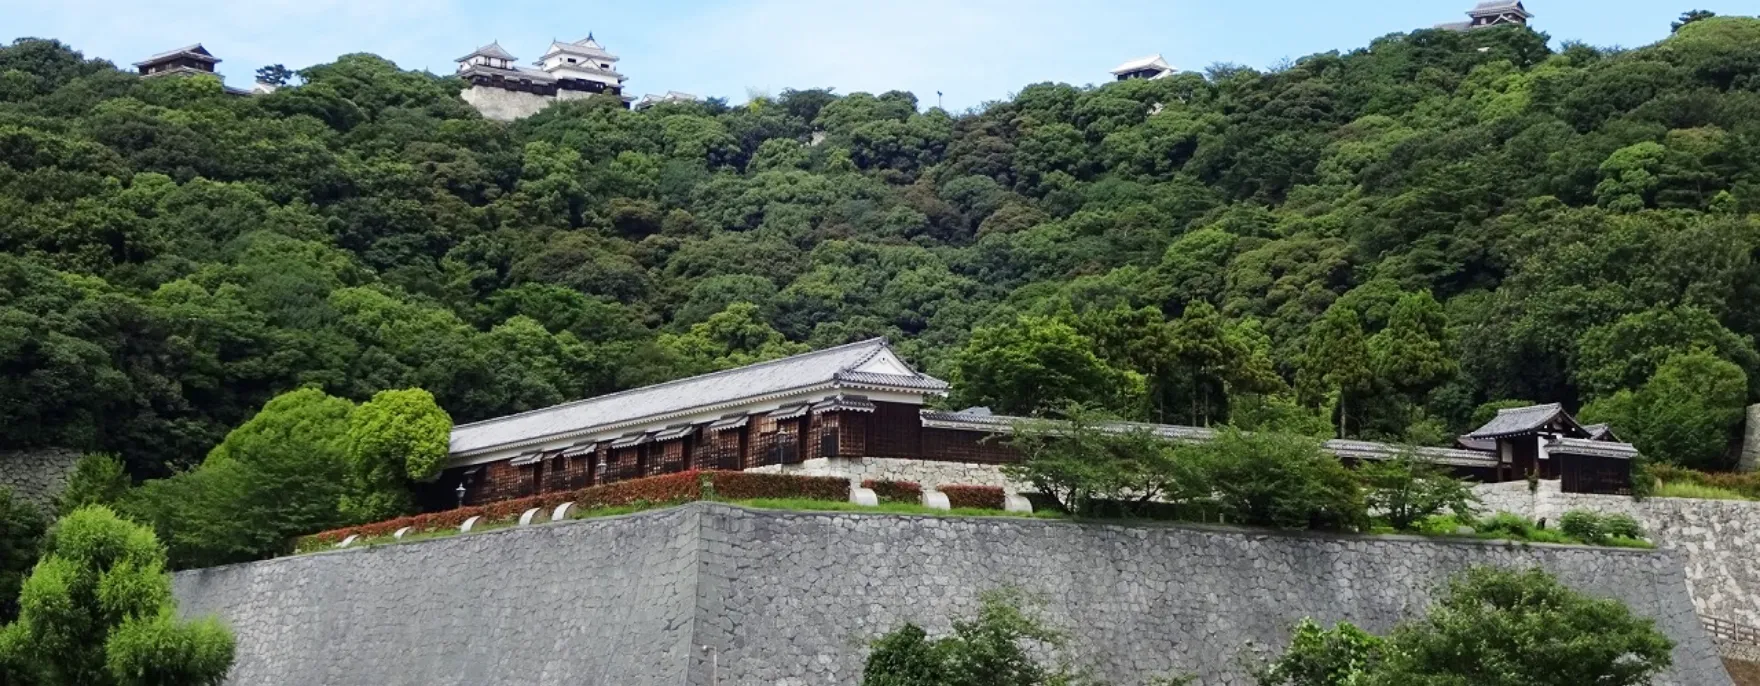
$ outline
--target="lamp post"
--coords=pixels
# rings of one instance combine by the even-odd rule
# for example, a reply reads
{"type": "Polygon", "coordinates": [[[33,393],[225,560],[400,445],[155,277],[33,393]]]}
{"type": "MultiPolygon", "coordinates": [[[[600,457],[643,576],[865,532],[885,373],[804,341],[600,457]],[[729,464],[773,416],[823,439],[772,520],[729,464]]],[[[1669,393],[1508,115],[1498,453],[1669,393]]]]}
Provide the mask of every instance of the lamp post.
{"type": "Polygon", "coordinates": [[[464,507],[467,490],[465,485],[462,481],[457,487],[455,491],[457,496],[457,506],[460,508],[464,507]]]}

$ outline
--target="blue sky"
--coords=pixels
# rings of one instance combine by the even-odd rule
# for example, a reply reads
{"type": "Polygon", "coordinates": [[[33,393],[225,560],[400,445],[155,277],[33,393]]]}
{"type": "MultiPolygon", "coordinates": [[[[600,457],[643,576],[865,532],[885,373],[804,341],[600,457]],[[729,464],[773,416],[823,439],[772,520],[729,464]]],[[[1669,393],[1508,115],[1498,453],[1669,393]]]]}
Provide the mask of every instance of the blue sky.
{"type": "MultiPolygon", "coordinates": [[[[278,62],[297,69],[351,52],[374,52],[407,67],[450,72],[454,59],[494,39],[526,62],[538,58],[552,38],[577,39],[590,31],[620,57],[631,95],[676,90],[743,101],[749,93],[776,93],[785,88],[836,87],[839,93],[909,89],[927,106],[943,91],[947,108],[957,110],[1006,97],[1024,85],[1047,80],[1083,84],[1105,80],[1111,67],[1130,58],[1161,52],[1176,67],[1195,70],[1220,61],[1260,67],[1316,52],[1360,47],[1379,36],[1461,18],[1473,0],[877,0],[866,2],[831,0],[653,0],[542,2],[527,0],[414,1],[402,0],[209,0],[197,1],[0,0],[0,41],[19,36],[58,37],[89,55],[125,64],[162,50],[200,41],[224,61],[219,67],[233,86],[248,86],[257,66],[278,62]]],[[[1603,45],[1641,46],[1666,36],[1669,22],[1687,9],[1708,9],[1723,14],[1752,14],[1756,0],[1528,0],[1537,27],[1555,37],[1603,45]]]]}

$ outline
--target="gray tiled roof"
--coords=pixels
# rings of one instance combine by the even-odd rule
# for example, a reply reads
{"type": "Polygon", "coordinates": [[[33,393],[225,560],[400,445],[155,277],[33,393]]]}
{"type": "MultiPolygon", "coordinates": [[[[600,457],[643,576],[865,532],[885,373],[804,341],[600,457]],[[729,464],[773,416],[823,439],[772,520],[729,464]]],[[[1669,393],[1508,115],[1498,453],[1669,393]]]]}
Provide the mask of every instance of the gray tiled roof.
{"type": "Polygon", "coordinates": [[[1635,459],[1639,454],[1635,447],[1629,444],[1611,441],[1568,438],[1558,438],[1547,443],[1548,454],[1565,454],[1622,459],[1635,459]]]}
{"type": "Polygon", "coordinates": [[[1476,439],[1493,438],[1530,432],[1542,427],[1561,416],[1570,423],[1575,424],[1559,403],[1548,404],[1500,410],[1491,421],[1469,433],[1467,437],[1476,439]]]}
{"type": "Polygon", "coordinates": [[[557,81],[556,77],[545,71],[521,67],[516,67],[512,69],[505,69],[479,64],[467,64],[457,73],[461,75],[480,74],[495,76],[500,76],[505,79],[530,81],[534,83],[553,83],[557,81]]]}
{"type": "MultiPolygon", "coordinates": [[[[1325,442],[1326,449],[1337,456],[1355,459],[1386,460],[1395,458],[1408,449],[1404,446],[1363,441],[1335,439],[1325,442]]],[[[1499,463],[1495,454],[1472,450],[1424,447],[1410,449],[1421,459],[1441,464],[1469,467],[1494,467],[1499,463]]]]}
{"type": "Polygon", "coordinates": [[[197,43],[152,55],[132,65],[138,67],[158,62],[173,57],[186,54],[199,60],[217,63],[221,60],[212,56],[201,44],[197,43]]]}
{"type": "Polygon", "coordinates": [[[468,60],[472,57],[480,55],[492,58],[512,61],[516,59],[513,55],[500,46],[498,41],[477,49],[471,53],[459,58],[454,61],[461,62],[468,60]]]}
{"type": "Polygon", "coordinates": [[[878,387],[883,389],[937,393],[947,390],[947,383],[927,376],[853,371],[890,350],[885,339],[873,339],[786,358],[582,400],[515,415],[455,427],[451,436],[451,454],[475,453],[540,440],[612,430],[695,412],[726,411],[716,409],[823,387],[878,387]]]}
{"type": "Polygon", "coordinates": [[[1511,11],[1526,11],[1520,0],[1491,0],[1489,1],[1479,2],[1471,12],[1472,14],[1504,12],[1511,11]]]}
{"type": "Polygon", "coordinates": [[[1588,434],[1589,440],[1604,441],[1618,441],[1617,437],[1613,432],[1610,425],[1604,423],[1600,424],[1585,425],[1583,428],[1588,434]]]}
{"type": "MultiPolygon", "coordinates": [[[[1001,433],[1011,433],[1016,422],[1031,421],[1023,418],[983,414],[971,414],[926,410],[921,413],[926,427],[1001,433]]],[[[1407,448],[1401,446],[1363,441],[1333,439],[1324,443],[1325,449],[1338,456],[1355,459],[1383,460],[1393,458],[1407,448]]],[[[1116,422],[1106,426],[1117,431],[1147,430],[1158,436],[1178,441],[1197,442],[1212,440],[1217,432],[1210,428],[1128,422],[1116,422]]],[[[1421,458],[1444,464],[1473,467],[1497,466],[1497,457],[1493,454],[1470,450],[1421,447],[1414,450],[1421,458]]]]}
{"type": "Polygon", "coordinates": [[[1497,450],[1496,440],[1488,438],[1475,438],[1464,435],[1457,438],[1456,443],[1459,448],[1478,451],[1493,452],[1497,450]]]}

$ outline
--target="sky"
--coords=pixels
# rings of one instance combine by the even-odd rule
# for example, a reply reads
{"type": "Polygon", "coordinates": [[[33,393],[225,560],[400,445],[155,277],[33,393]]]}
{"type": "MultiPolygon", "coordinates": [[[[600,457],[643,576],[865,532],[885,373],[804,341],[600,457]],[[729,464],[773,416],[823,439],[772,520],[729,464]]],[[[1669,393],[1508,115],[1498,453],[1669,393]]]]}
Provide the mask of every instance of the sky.
{"type": "MultiPolygon", "coordinates": [[[[353,52],[377,53],[406,68],[449,73],[458,57],[494,40],[525,62],[538,59],[553,39],[577,40],[590,32],[619,57],[628,95],[678,91],[742,102],[751,94],[776,94],[787,88],[833,87],[839,93],[912,90],[924,107],[940,104],[956,112],[1008,97],[1027,84],[1050,81],[1084,84],[1108,81],[1110,69],[1129,59],[1158,53],[1178,68],[1197,70],[1222,61],[1262,68],[1313,53],[1362,47],[1379,36],[1461,19],[1473,0],[669,0],[539,2],[531,0],[135,0],[0,0],[0,40],[26,36],[57,38],[90,56],[126,65],[150,54],[199,42],[223,60],[218,69],[232,86],[249,87],[256,67],[278,63],[297,69],[353,52]]],[[[1707,9],[1723,14],[1754,14],[1757,0],[1526,0],[1536,28],[1559,40],[1576,40],[1599,46],[1639,47],[1667,36],[1670,22],[1688,9],[1707,9]]]]}

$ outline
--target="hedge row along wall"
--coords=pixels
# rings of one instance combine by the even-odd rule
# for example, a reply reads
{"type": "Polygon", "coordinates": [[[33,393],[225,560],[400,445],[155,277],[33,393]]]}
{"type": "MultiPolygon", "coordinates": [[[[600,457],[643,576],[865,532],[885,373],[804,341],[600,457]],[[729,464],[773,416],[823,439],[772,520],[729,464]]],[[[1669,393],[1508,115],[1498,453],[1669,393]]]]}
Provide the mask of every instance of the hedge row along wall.
{"type": "Polygon", "coordinates": [[[862,487],[874,491],[879,502],[884,503],[906,503],[915,504],[921,501],[923,490],[919,483],[907,481],[879,480],[870,479],[862,481],[862,487]]]}
{"type": "Polygon", "coordinates": [[[1002,487],[966,485],[948,485],[938,489],[948,497],[950,507],[958,509],[984,509],[999,510],[1006,508],[1006,494],[1002,487]]]}
{"type": "Polygon", "coordinates": [[[407,526],[412,533],[458,528],[471,517],[481,517],[482,523],[491,524],[516,519],[533,507],[548,512],[565,503],[573,503],[582,510],[643,504],[666,505],[710,499],[739,500],[775,498],[846,501],[850,484],[843,478],[719,471],[687,471],[590,487],[570,492],[561,492],[407,517],[326,531],[300,538],[295,548],[303,550],[337,543],[352,535],[367,538],[388,536],[407,526]]]}

